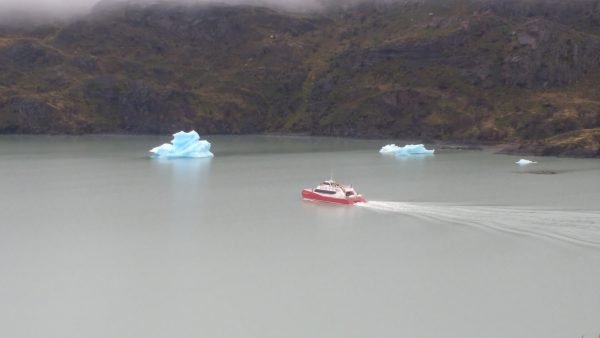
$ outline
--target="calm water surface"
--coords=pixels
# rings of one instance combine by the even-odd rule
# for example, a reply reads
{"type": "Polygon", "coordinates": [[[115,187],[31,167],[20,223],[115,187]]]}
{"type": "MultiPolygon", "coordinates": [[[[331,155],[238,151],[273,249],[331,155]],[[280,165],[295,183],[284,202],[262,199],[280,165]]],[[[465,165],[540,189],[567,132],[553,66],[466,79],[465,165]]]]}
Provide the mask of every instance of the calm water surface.
{"type": "Polygon", "coordinates": [[[519,157],[460,151],[440,152],[433,157],[401,158],[380,155],[377,150],[386,142],[274,136],[212,136],[214,159],[184,160],[152,160],[146,151],[170,138],[151,136],[99,136],[95,137],[0,137],[0,337],[88,338],[125,337],[274,337],[379,337],[598,337],[600,333],[600,160],[538,158],[539,164],[521,169],[513,164],[519,157]],[[332,175],[341,182],[351,183],[372,202],[354,207],[317,204],[300,200],[300,190],[332,175]]]}

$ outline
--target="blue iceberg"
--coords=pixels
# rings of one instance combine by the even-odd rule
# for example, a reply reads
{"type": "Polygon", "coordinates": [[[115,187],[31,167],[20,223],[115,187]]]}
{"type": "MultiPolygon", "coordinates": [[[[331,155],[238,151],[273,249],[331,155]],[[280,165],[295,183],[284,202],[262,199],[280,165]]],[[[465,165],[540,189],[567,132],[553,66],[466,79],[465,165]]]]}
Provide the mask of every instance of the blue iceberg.
{"type": "Polygon", "coordinates": [[[199,134],[195,131],[185,132],[180,130],[180,132],[173,134],[173,139],[170,143],[166,143],[150,150],[154,157],[167,158],[196,158],[213,157],[214,155],[210,150],[211,144],[205,140],[200,140],[199,134]]]}
{"type": "Polygon", "coordinates": [[[381,148],[379,152],[383,154],[392,154],[404,156],[407,155],[433,155],[435,150],[427,150],[423,144],[410,144],[400,147],[394,144],[390,144],[381,148]]]}

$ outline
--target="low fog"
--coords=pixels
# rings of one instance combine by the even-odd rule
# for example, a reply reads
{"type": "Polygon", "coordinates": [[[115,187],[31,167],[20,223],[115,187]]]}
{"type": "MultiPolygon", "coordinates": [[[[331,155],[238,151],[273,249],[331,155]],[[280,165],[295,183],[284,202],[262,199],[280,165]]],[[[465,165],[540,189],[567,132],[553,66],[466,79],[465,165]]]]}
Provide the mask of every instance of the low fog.
{"type": "Polygon", "coordinates": [[[32,16],[53,17],[62,18],[89,13],[98,4],[103,5],[115,3],[175,3],[179,4],[183,3],[188,4],[216,3],[272,6],[298,10],[319,8],[323,2],[329,0],[0,0],[0,17],[6,17],[7,15],[18,14],[32,16]]]}
{"type": "Polygon", "coordinates": [[[419,2],[427,0],[0,0],[0,24],[8,22],[14,23],[34,21],[48,19],[68,19],[91,13],[96,9],[102,9],[121,4],[140,4],[144,5],[160,3],[175,4],[215,4],[238,5],[255,5],[294,11],[314,11],[334,5],[349,5],[366,2],[390,3],[395,2],[419,2]]]}
{"type": "MultiPolygon", "coordinates": [[[[184,4],[203,4],[212,3],[238,5],[257,5],[278,8],[295,11],[310,11],[328,7],[332,5],[348,5],[360,3],[371,3],[375,2],[382,3],[415,2],[450,2],[458,0],[0,0],[0,24],[6,21],[16,22],[27,21],[21,19],[67,19],[90,13],[95,9],[124,3],[147,4],[161,3],[184,4]]],[[[515,4],[550,3],[560,3],[566,0],[470,0],[474,2],[489,3],[511,3],[515,4]]],[[[571,4],[587,2],[600,2],[600,0],[568,0],[571,4]]]]}

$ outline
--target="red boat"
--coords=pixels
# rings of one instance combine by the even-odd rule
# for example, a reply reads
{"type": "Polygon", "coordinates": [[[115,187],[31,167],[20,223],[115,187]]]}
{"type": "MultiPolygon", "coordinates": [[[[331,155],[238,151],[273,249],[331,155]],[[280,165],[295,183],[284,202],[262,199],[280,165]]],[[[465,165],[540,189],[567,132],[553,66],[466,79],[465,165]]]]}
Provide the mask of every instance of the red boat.
{"type": "Polygon", "coordinates": [[[311,200],[325,202],[344,204],[354,204],[360,202],[367,202],[365,198],[361,195],[356,193],[356,192],[352,186],[343,186],[332,180],[328,180],[323,182],[313,189],[304,189],[302,192],[302,198],[306,200],[311,200]]]}

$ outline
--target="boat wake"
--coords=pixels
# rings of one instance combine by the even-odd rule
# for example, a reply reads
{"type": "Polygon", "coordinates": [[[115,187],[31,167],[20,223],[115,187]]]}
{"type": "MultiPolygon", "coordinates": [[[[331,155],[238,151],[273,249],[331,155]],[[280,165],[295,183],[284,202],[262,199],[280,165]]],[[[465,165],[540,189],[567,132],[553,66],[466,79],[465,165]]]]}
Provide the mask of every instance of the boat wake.
{"type": "Polygon", "coordinates": [[[582,210],[561,210],[545,208],[533,208],[498,206],[487,206],[421,203],[412,203],[377,201],[370,201],[366,203],[359,203],[355,205],[364,208],[382,212],[396,213],[420,218],[431,221],[459,224],[525,235],[545,237],[582,244],[600,247],[600,211],[582,210]]]}

